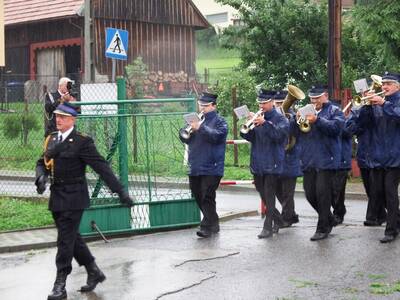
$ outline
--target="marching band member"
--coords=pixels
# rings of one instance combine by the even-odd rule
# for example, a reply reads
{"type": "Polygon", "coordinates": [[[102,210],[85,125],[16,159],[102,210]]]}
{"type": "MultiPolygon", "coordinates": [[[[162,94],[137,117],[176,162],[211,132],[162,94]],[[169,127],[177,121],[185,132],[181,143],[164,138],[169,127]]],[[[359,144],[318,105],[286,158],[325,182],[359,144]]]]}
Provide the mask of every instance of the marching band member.
{"type": "MultiPolygon", "coordinates": [[[[285,158],[283,164],[283,171],[281,175],[279,175],[277,182],[276,196],[282,207],[283,227],[289,227],[293,224],[299,222],[299,218],[295,211],[294,197],[297,177],[302,176],[300,165],[299,152],[299,145],[296,143],[292,146],[285,148],[285,158]]],[[[278,91],[274,97],[274,104],[276,108],[280,109],[287,94],[287,91],[278,91]]],[[[293,136],[296,130],[295,126],[297,126],[295,122],[291,122],[290,127],[289,134],[293,136]]],[[[295,119],[295,115],[294,111],[290,109],[289,112],[291,119],[295,119]]]]}
{"type": "Polygon", "coordinates": [[[260,110],[257,114],[253,122],[255,126],[253,130],[249,130],[246,134],[241,131],[241,136],[245,139],[251,142],[251,155],[250,170],[254,177],[254,181],[256,189],[259,193],[265,205],[267,210],[262,231],[257,238],[268,238],[272,236],[273,232],[277,233],[282,222],[281,216],[279,212],[275,207],[275,200],[278,177],[282,172],[285,153],[284,153],[289,131],[289,123],[285,117],[274,109],[274,104],[273,97],[275,92],[265,90],[261,89],[257,99],[260,110]]]}
{"type": "Polygon", "coordinates": [[[369,121],[369,126],[373,126],[373,129],[376,134],[377,142],[379,153],[382,153],[382,158],[383,168],[371,170],[371,178],[374,184],[370,186],[372,194],[379,194],[383,193],[386,202],[387,214],[386,226],[384,236],[379,242],[386,243],[394,241],[398,234],[399,216],[399,205],[398,188],[400,180],[400,74],[386,73],[382,76],[382,90],[384,93],[384,97],[370,93],[372,106],[366,108],[367,112],[366,116],[369,121]]]}
{"type": "Polygon", "coordinates": [[[308,132],[303,132],[298,129],[297,139],[300,144],[300,157],[302,169],[304,175],[303,180],[305,195],[308,201],[318,214],[318,222],[315,234],[309,240],[314,241],[321,240],[327,238],[332,228],[335,224],[330,208],[332,201],[332,182],[335,175],[335,170],[339,167],[341,156],[341,134],[344,124],[344,116],[340,109],[332,104],[329,100],[326,86],[313,86],[309,91],[308,95],[316,110],[316,114],[308,114],[306,118],[312,129],[308,132]]]}
{"type": "Polygon", "coordinates": [[[200,230],[196,232],[199,237],[208,238],[213,234],[219,232],[219,218],[216,209],[216,191],[223,176],[226,145],[226,140],[228,129],[227,122],[216,112],[217,104],[217,95],[205,92],[200,97],[198,101],[199,106],[204,115],[204,121],[191,123],[192,132],[188,138],[180,136],[181,141],[189,146],[189,151],[188,161],[189,165],[189,184],[193,195],[203,215],[200,225],[200,230]]]}

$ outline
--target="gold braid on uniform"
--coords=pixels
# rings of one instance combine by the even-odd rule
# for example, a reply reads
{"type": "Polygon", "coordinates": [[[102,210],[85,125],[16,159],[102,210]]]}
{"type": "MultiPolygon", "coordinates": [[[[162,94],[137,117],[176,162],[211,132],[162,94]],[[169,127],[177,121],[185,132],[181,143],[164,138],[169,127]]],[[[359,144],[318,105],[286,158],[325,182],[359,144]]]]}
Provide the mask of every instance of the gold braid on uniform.
{"type": "MultiPolygon", "coordinates": [[[[54,159],[48,159],[45,154],[44,154],[43,158],[46,169],[50,171],[52,179],[53,177],[54,179],[54,159]]],[[[50,133],[46,138],[44,144],[44,153],[46,153],[49,142],[51,137],[52,137],[50,133]]]]}

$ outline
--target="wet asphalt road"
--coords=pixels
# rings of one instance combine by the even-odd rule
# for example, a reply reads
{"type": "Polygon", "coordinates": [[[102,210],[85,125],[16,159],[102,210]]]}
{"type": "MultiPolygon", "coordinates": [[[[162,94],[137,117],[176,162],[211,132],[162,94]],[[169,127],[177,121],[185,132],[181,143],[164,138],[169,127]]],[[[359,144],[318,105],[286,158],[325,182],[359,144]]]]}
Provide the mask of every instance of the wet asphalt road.
{"type": "MultiPolygon", "coordinates": [[[[315,231],[316,215],[302,197],[296,197],[297,212],[301,215],[300,223],[291,228],[283,229],[271,239],[259,240],[257,235],[261,229],[262,221],[259,216],[237,219],[222,223],[221,233],[209,239],[200,239],[195,236],[196,228],[112,240],[108,245],[102,242],[89,243],[99,265],[107,276],[107,280],[96,288],[95,292],[83,294],[77,291],[86,279],[86,271],[74,264],[72,273],[68,278],[67,285],[68,299],[112,300],[117,299],[311,299],[400,299],[400,292],[395,292],[395,282],[400,280],[399,267],[400,241],[385,245],[378,242],[385,227],[369,228],[362,226],[366,203],[362,201],[348,201],[348,212],[345,224],[334,228],[329,239],[311,243],[309,239],[315,231]],[[386,291],[387,295],[378,295],[379,291],[386,291]],[[377,289],[371,288],[374,283],[377,289]]],[[[54,259],[55,248],[42,250],[0,255],[0,299],[45,299],[51,289],[55,273],[54,259]]],[[[260,203],[255,193],[249,192],[218,193],[219,210],[224,211],[244,209],[257,209],[260,203]]]]}

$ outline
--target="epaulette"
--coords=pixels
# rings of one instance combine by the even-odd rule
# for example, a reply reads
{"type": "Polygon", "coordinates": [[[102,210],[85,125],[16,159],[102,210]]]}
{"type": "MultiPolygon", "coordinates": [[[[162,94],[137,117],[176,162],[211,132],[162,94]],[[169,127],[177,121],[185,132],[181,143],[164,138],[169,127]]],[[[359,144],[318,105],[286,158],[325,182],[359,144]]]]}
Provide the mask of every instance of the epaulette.
{"type": "Polygon", "coordinates": [[[54,131],[49,134],[52,135],[57,134],[58,136],[58,131],[54,131]]]}
{"type": "Polygon", "coordinates": [[[80,132],[76,132],[76,134],[85,138],[89,137],[89,136],[85,134],[80,132]]]}

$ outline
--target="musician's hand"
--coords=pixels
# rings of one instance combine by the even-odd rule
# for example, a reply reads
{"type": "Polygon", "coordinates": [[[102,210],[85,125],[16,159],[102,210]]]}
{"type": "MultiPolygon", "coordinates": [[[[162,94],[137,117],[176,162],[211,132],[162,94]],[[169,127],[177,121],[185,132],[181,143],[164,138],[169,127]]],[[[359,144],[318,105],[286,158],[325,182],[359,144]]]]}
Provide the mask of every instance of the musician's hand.
{"type": "Polygon", "coordinates": [[[296,116],[296,121],[300,119],[301,117],[300,111],[299,113],[297,110],[296,114],[295,118],[296,116]]]}
{"type": "Polygon", "coordinates": [[[306,121],[307,119],[309,123],[312,124],[316,122],[317,120],[317,116],[313,114],[309,115],[306,115],[306,121]]]}
{"type": "Polygon", "coordinates": [[[61,99],[62,99],[62,102],[72,102],[76,101],[76,98],[71,95],[68,93],[67,93],[63,95],[61,99]]]}
{"type": "Polygon", "coordinates": [[[201,124],[199,123],[201,122],[191,122],[190,124],[192,128],[192,131],[197,131],[199,128],[201,124]]]}
{"type": "Polygon", "coordinates": [[[258,117],[253,121],[255,122],[253,122],[256,127],[259,126],[263,125],[266,122],[263,115],[262,115],[258,117]]]}
{"type": "Polygon", "coordinates": [[[249,113],[246,118],[247,120],[251,120],[255,114],[256,113],[250,112],[249,113]]]}
{"type": "Polygon", "coordinates": [[[385,101],[384,98],[383,98],[379,96],[375,96],[370,99],[369,100],[372,105],[383,105],[385,101]]]}

